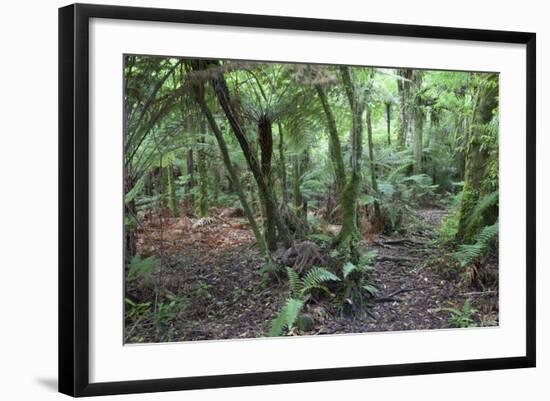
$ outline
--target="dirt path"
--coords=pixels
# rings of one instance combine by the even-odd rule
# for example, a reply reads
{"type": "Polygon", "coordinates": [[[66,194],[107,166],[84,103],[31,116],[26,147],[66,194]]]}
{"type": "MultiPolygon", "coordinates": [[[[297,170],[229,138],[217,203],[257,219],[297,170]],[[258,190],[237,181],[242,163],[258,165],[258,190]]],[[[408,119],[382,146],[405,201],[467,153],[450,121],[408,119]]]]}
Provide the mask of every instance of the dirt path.
{"type": "Polygon", "coordinates": [[[445,214],[443,209],[422,209],[417,211],[419,219],[419,228],[415,233],[404,238],[393,238],[380,236],[369,243],[369,249],[375,249],[378,253],[371,278],[373,284],[379,288],[378,299],[366,317],[353,319],[345,318],[336,318],[319,331],[323,333],[376,332],[381,331],[414,330],[449,328],[448,312],[442,312],[439,308],[462,304],[464,299],[457,290],[456,284],[445,280],[431,268],[427,266],[430,258],[437,257],[438,252],[431,242],[445,214]]]}
{"type": "MultiPolygon", "coordinates": [[[[183,224],[181,219],[167,219],[164,228],[164,249],[169,262],[161,277],[163,287],[175,294],[187,294],[188,307],[174,319],[169,327],[164,328],[160,338],[150,326],[134,327],[130,341],[176,341],[263,337],[288,294],[286,283],[265,282],[260,272],[263,262],[257,251],[250,246],[253,237],[248,228],[242,228],[238,219],[213,220],[210,224],[190,228],[192,220],[183,224]]],[[[460,307],[468,297],[455,283],[444,279],[428,262],[440,256],[432,240],[445,214],[444,210],[432,208],[417,210],[418,220],[412,233],[402,238],[378,236],[368,242],[369,249],[376,249],[378,253],[370,279],[379,290],[377,300],[364,317],[342,317],[336,307],[323,303],[311,307],[309,311],[317,318],[313,331],[304,334],[328,334],[450,328],[448,312],[440,310],[444,307],[460,307]]],[[[496,316],[494,309],[495,299],[483,299],[472,299],[477,307],[484,308],[484,303],[490,302],[484,313],[490,317],[496,316]]],[[[151,233],[148,233],[148,241],[143,240],[140,245],[141,251],[152,250],[151,233]]],[[[151,293],[145,294],[130,290],[127,294],[136,298],[151,298],[151,293]]]]}

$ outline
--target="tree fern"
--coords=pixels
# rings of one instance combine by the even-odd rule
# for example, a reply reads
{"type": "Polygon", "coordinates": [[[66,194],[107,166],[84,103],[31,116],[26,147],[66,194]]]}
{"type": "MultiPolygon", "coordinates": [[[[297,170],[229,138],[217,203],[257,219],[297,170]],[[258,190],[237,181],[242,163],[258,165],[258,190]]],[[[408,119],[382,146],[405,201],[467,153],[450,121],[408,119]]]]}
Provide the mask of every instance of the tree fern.
{"type": "Polygon", "coordinates": [[[461,266],[464,267],[471,263],[471,261],[485,254],[489,248],[491,242],[498,237],[499,229],[499,224],[498,221],[494,224],[483,228],[476,237],[474,244],[464,244],[460,246],[458,251],[454,253],[454,257],[458,260],[461,266]]]}

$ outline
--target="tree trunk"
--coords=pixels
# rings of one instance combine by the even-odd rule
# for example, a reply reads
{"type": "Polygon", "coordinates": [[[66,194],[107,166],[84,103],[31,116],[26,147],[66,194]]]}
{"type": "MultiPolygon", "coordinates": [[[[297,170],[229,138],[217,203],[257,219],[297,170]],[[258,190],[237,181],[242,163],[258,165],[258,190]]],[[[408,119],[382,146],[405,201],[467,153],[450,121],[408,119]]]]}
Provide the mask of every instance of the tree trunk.
{"type": "MultiPolygon", "coordinates": [[[[258,119],[258,138],[261,161],[261,170],[264,183],[267,193],[264,195],[268,198],[274,199],[273,187],[272,170],[273,139],[272,136],[272,124],[269,118],[265,113],[258,119]]],[[[277,235],[275,223],[275,218],[273,208],[268,207],[265,197],[263,200],[265,217],[264,220],[264,235],[268,246],[271,251],[277,250],[277,235]]]]}
{"type": "Polygon", "coordinates": [[[423,138],[423,127],[425,115],[423,109],[423,101],[420,93],[421,87],[421,73],[417,71],[414,75],[414,82],[416,94],[414,100],[414,157],[413,174],[422,174],[422,160],[423,138]]]}
{"type": "Polygon", "coordinates": [[[386,114],[387,132],[387,143],[390,147],[391,143],[391,102],[390,104],[389,102],[385,104],[386,110],[386,114]]]}
{"type": "Polygon", "coordinates": [[[344,248],[348,248],[350,260],[357,263],[358,255],[356,245],[359,235],[360,228],[358,223],[357,202],[362,179],[361,169],[362,149],[362,120],[361,118],[363,107],[357,95],[351,73],[348,67],[342,66],[340,69],[345,90],[352,112],[352,123],[351,142],[352,146],[351,169],[351,176],[343,192],[343,196],[341,201],[342,219],[342,228],[337,238],[337,243],[344,248]]]}
{"type": "MultiPolygon", "coordinates": [[[[199,217],[203,218],[208,216],[208,173],[206,167],[206,154],[204,148],[205,142],[205,138],[202,133],[199,140],[198,159],[199,186],[199,217]]],[[[203,132],[205,130],[203,125],[203,132]]]]}
{"type": "MultiPolygon", "coordinates": [[[[135,231],[135,219],[137,219],[137,213],[135,201],[133,198],[132,200],[124,205],[124,212],[125,222],[124,226],[125,240],[125,261],[128,262],[137,252],[136,238],[135,231]]],[[[126,171],[127,170],[125,167],[125,193],[126,194],[132,189],[134,185],[134,181],[129,175],[126,171]]]]}
{"type": "Polygon", "coordinates": [[[248,202],[245,194],[242,189],[241,182],[237,173],[231,161],[228,148],[222,133],[204,99],[204,85],[201,83],[196,89],[196,98],[202,112],[205,116],[216,138],[225,167],[231,179],[232,187],[237,194],[244,212],[251,226],[257,242],[267,261],[272,263],[272,258],[265,240],[260,231],[248,202]]]}
{"type": "Polygon", "coordinates": [[[238,119],[236,111],[230,97],[229,90],[226,82],[223,76],[212,79],[212,85],[218,101],[228,120],[235,136],[242,150],[248,165],[253,175],[258,187],[260,198],[273,215],[279,233],[279,237],[287,248],[291,245],[291,236],[288,228],[282,219],[275,201],[265,184],[262,172],[256,157],[251,149],[242,126],[238,119]]]}
{"type": "Polygon", "coordinates": [[[324,111],[327,122],[327,126],[329,135],[329,150],[335,174],[336,179],[335,181],[338,193],[342,194],[346,180],[345,173],[345,169],[341,146],[336,124],[334,117],[325,92],[321,85],[316,85],[316,90],[324,111]]]}
{"type": "MultiPolygon", "coordinates": [[[[366,112],[367,132],[368,146],[370,166],[372,188],[375,194],[378,192],[378,188],[376,176],[376,166],[374,160],[374,151],[373,146],[372,131],[371,110],[369,104],[366,104],[366,112]]],[[[374,218],[376,225],[380,225],[381,219],[380,205],[376,199],[374,202],[375,215],[374,218]]]]}
{"type": "Polygon", "coordinates": [[[301,178],[301,173],[300,158],[298,154],[293,154],[293,169],[292,173],[293,179],[293,201],[295,209],[299,212],[301,208],[303,201],[302,195],[300,190],[301,178]]]}
{"type": "Polygon", "coordinates": [[[179,217],[179,212],[178,208],[175,188],[173,167],[172,163],[168,163],[166,167],[167,185],[168,205],[173,217],[179,217]]]}
{"type": "Polygon", "coordinates": [[[187,206],[192,212],[194,209],[194,200],[193,189],[195,185],[194,172],[194,166],[193,149],[189,147],[187,154],[187,161],[186,159],[188,180],[187,185],[187,198],[186,200],[187,206]]]}
{"type": "Polygon", "coordinates": [[[279,141],[279,157],[280,167],[281,189],[283,201],[284,206],[288,205],[289,202],[288,187],[286,169],[286,161],[284,141],[284,137],[281,123],[278,123],[279,141]]]}
{"type": "Polygon", "coordinates": [[[492,208],[486,209],[477,221],[470,221],[470,216],[480,198],[485,194],[483,190],[483,181],[486,176],[489,157],[488,147],[483,142],[484,126],[492,121],[493,115],[493,111],[498,105],[498,85],[496,76],[492,76],[488,81],[483,83],[483,90],[480,94],[474,114],[471,134],[466,153],[466,160],[463,192],[461,202],[457,240],[464,242],[470,242],[482,226],[493,224],[498,216],[498,209],[492,208]]]}
{"type": "Polygon", "coordinates": [[[410,88],[413,70],[409,69],[400,69],[396,71],[400,77],[397,81],[398,90],[400,102],[400,108],[399,121],[397,133],[397,146],[398,150],[402,150],[405,148],[407,137],[406,139],[409,126],[410,104],[410,88]]]}

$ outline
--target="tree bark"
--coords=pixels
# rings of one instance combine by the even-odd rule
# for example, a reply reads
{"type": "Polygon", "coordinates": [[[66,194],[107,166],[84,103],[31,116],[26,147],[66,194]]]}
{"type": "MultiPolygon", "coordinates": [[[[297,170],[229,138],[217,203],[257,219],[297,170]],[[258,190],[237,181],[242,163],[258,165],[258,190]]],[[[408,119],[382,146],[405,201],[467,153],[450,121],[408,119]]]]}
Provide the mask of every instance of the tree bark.
{"type": "Polygon", "coordinates": [[[193,189],[195,185],[194,172],[194,166],[193,149],[189,147],[187,154],[187,161],[186,159],[188,180],[187,185],[187,194],[188,192],[187,199],[188,207],[191,211],[194,210],[194,200],[193,189]]]}
{"type": "Polygon", "coordinates": [[[237,173],[234,168],[229,155],[229,151],[221,130],[217,124],[204,98],[204,85],[201,83],[196,90],[196,99],[216,138],[225,167],[231,179],[232,186],[239,199],[245,215],[251,226],[257,242],[268,263],[273,261],[265,240],[260,231],[248,202],[245,194],[242,189],[241,182],[237,173]]]}
{"type": "Polygon", "coordinates": [[[326,117],[329,136],[329,150],[335,174],[336,180],[335,180],[338,193],[341,194],[346,180],[344,163],[340,141],[335,120],[324,89],[321,85],[316,85],[315,87],[326,117]]]}
{"type": "Polygon", "coordinates": [[[198,142],[200,147],[197,152],[198,156],[199,189],[199,217],[203,218],[208,216],[208,175],[206,167],[206,154],[204,148],[205,142],[205,138],[204,134],[205,130],[205,126],[203,124],[202,129],[203,133],[201,135],[198,142]]]}
{"type": "Polygon", "coordinates": [[[405,148],[409,126],[410,102],[410,89],[413,70],[409,69],[398,69],[397,72],[400,77],[397,81],[398,90],[400,102],[400,108],[399,121],[397,133],[397,146],[398,150],[402,150],[405,148]]]}
{"type": "Polygon", "coordinates": [[[423,139],[423,127],[425,115],[423,109],[423,101],[421,95],[421,87],[422,79],[421,74],[418,70],[414,75],[414,80],[413,80],[415,89],[414,106],[414,155],[413,174],[422,174],[422,161],[423,139]]]}
{"type": "Polygon", "coordinates": [[[279,159],[280,167],[281,189],[283,201],[284,206],[288,205],[289,201],[288,186],[287,180],[286,165],[286,159],[284,141],[284,137],[283,132],[282,125],[279,121],[277,128],[279,133],[279,159]]]}
{"type": "Polygon", "coordinates": [[[279,233],[279,237],[287,248],[291,245],[291,236],[288,228],[282,219],[277,206],[265,183],[261,169],[256,157],[251,149],[245,134],[244,129],[239,121],[236,111],[230,97],[229,91],[226,81],[222,75],[212,79],[211,82],[218,101],[228,120],[235,136],[243,152],[244,156],[257,184],[261,201],[265,202],[266,208],[270,209],[273,214],[279,233]]]}
{"type": "MultiPolygon", "coordinates": [[[[376,195],[378,188],[376,176],[376,166],[374,160],[373,136],[372,129],[371,109],[368,103],[366,105],[366,115],[367,131],[368,147],[370,166],[371,176],[371,180],[372,188],[376,195]]],[[[377,200],[375,200],[374,203],[375,214],[374,218],[377,226],[380,224],[381,218],[380,206],[377,200]]]]}
{"type": "Polygon", "coordinates": [[[167,182],[167,186],[168,204],[173,217],[179,217],[179,212],[178,208],[175,188],[174,179],[174,174],[173,167],[172,163],[168,163],[166,167],[167,182]]]}
{"type": "MultiPolygon", "coordinates": [[[[272,170],[273,139],[272,136],[272,124],[269,118],[266,114],[260,116],[258,123],[258,138],[261,161],[261,170],[264,183],[267,192],[265,195],[269,198],[274,199],[273,187],[272,170]]],[[[273,208],[268,207],[267,204],[266,199],[264,199],[265,215],[264,222],[264,234],[268,246],[271,251],[277,250],[277,236],[275,224],[275,218],[273,208]]]]}
{"type": "Polygon", "coordinates": [[[336,240],[339,245],[349,249],[349,255],[352,262],[357,262],[358,254],[356,248],[356,243],[359,238],[359,234],[360,228],[358,223],[357,204],[362,178],[361,168],[362,150],[362,122],[361,115],[363,110],[363,106],[359,100],[354,84],[351,72],[347,66],[341,66],[340,70],[344,87],[352,113],[352,123],[351,142],[352,146],[351,171],[351,176],[343,191],[343,196],[341,201],[342,219],[342,228],[336,240]]]}
{"type": "Polygon", "coordinates": [[[391,102],[390,104],[389,102],[385,104],[386,110],[386,114],[387,132],[387,143],[390,147],[391,143],[391,102]]]}
{"type": "Polygon", "coordinates": [[[477,221],[473,224],[470,220],[470,216],[480,198],[484,195],[483,181],[486,176],[488,162],[490,154],[487,146],[484,146],[483,142],[484,126],[490,123],[493,117],[493,111],[498,105],[498,83],[496,76],[492,76],[488,81],[483,83],[483,90],[479,93],[479,97],[474,114],[471,134],[467,149],[464,182],[464,187],[461,202],[459,221],[459,225],[456,239],[463,242],[470,242],[481,227],[494,223],[498,217],[498,207],[490,208],[486,209],[477,221]]]}

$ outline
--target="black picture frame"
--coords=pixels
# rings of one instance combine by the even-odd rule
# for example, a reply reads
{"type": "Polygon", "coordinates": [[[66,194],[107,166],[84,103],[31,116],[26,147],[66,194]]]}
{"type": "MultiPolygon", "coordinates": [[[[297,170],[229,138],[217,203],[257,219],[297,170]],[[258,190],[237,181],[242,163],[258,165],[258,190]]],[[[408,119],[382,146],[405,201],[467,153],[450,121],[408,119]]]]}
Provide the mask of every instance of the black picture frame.
{"type": "Polygon", "coordinates": [[[536,46],[536,34],[532,33],[333,20],[164,9],[78,4],[59,8],[59,391],[72,396],[85,396],[227,387],[412,375],[534,367],[536,363],[535,274],[536,213],[535,194],[536,46]],[[89,383],[89,230],[89,151],[88,147],[89,45],[89,18],[150,21],[296,30],[477,41],[524,44],[526,48],[526,149],[527,153],[526,180],[526,268],[526,355],[519,357],[451,361],[274,372],[95,383],[89,383]]]}

